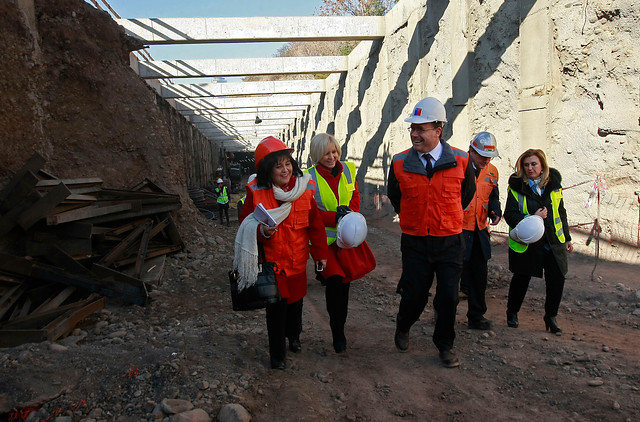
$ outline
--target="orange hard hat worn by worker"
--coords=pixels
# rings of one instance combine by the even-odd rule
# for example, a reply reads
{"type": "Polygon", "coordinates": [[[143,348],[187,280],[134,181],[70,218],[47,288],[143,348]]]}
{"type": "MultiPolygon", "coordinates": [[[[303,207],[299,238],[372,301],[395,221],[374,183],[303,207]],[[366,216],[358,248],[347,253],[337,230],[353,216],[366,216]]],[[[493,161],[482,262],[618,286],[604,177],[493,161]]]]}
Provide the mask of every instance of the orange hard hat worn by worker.
{"type": "Polygon", "coordinates": [[[255,153],[255,165],[257,170],[260,162],[268,155],[274,152],[285,150],[292,152],[295,149],[287,147],[281,140],[274,137],[270,136],[265,138],[260,142],[256,148],[255,153]]]}

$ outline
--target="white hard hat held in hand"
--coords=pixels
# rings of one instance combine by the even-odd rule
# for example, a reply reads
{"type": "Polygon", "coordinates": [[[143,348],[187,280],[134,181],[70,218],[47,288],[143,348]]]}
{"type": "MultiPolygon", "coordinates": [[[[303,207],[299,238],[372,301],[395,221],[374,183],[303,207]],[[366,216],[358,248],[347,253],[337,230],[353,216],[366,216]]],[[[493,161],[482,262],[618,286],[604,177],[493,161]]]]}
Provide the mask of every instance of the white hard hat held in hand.
{"type": "Polygon", "coordinates": [[[338,247],[345,249],[357,247],[365,241],[368,231],[365,217],[361,214],[357,212],[351,212],[340,219],[337,230],[337,240],[336,240],[338,247]]]}
{"type": "Polygon", "coordinates": [[[541,239],[544,234],[544,222],[541,216],[535,215],[529,215],[517,224],[515,228],[511,230],[509,234],[510,238],[520,243],[529,244],[534,243],[541,239]]]}

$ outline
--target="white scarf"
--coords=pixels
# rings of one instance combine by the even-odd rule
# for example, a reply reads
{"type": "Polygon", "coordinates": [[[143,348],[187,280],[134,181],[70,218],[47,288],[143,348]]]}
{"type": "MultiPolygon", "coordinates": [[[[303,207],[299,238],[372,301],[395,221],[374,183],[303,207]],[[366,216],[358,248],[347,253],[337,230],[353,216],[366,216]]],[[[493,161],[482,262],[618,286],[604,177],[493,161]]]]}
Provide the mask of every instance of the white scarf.
{"type": "MultiPolygon", "coordinates": [[[[257,230],[260,224],[251,212],[243,221],[238,230],[235,241],[234,261],[233,267],[238,273],[238,292],[253,285],[256,281],[259,270],[258,260],[257,230]]],[[[291,202],[295,201],[304,193],[311,178],[308,173],[304,173],[302,177],[297,178],[294,188],[288,192],[284,192],[281,188],[275,186],[272,188],[275,198],[280,201],[285,202],[277,208],[268,210],[278,225],[289,216],[292,206],[291,202]]]]}

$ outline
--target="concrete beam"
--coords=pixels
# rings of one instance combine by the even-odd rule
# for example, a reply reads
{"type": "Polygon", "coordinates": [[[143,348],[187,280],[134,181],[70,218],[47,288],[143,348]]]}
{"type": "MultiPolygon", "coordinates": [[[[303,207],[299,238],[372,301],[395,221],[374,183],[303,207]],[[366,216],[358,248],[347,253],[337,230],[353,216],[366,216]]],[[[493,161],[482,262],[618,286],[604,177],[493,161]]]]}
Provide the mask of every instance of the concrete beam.
{"type": "MultiPolygon", "coordinates": [[[[296,119],[275,119],[271,120],[266,120],[259,124],[255,124],[253,120],[241,121],[234,121],[232,125],[233,127],[239,129],[239,128],[250,127],[253,131],[253,129],[263,125],[288,125],[294,123],[296,119]]],[[[196,128],[205,127],[211,124],[218,124],[214,121],[210,121],[206,122],[194,122],[193,124],[196,128]]]]}
{"type": "Polygon", "coordinates": [[[295,94],[291,95],[281,95],[258,97],[237,97],[221,98],[215,97],[210,99],[202,100],[187,99],[185,100],[176,100],[176,109],[180,112],[186,111],[203,110],[237,109],[244,108],[259,109],[265,107],[274,107],[281,106],[290,107],[294,106],[298,107],[311,105],[311,94],[295,94]]]}
{"type": "Polygon", "coordinates": [[[250,82],[228,83],[190,84],[181,84],[163,85],[161,88],[161,97],[166,98],[210,97],[221,96],[236,96],[266,94],[287,94],[310,93],[314,92],[321,93],[326,91],[325,85],[325,81],[323,80],[300,80],[278,81],[250,82]]]}
{"type": "Polygon", "coordinates": [[[315,16],[313,17],[282,17],[184,18],[116,19],[117,23],[124,28],[126,34],[136,38],[147,44],[229,43],[246,42],[279,42],[331,40],[335,41],[354,40],[371,40],[385,38],[385,20],[383,16],[364,17],[326,16],[315,16]]]}
{"type": "Polygon", "coordinates": [[[297,74],[332,73],[346,72],[348,68],[348,56],[324,56],[322,57],[283,57],[240,59],[212,59],[190,60],[164,60],[142,61],[138,62],[138,73],[141,78],[146,79],[205,77],[222,77],[256,75],[297,74]]]}
{"type": "Polygon", "coordinates": [[[214,115],[226,118],[230,118],[236,114],[253,114],[254,116],[258,113],[261,117],[263,113],[291,113],[289,112],[298,113],[303,113],[308,107],[303,105],[301,106],[276,106],[262,107],[232,108],[224,108],[212,110],[194,110],[194,112],[185,115],[214,115]]]}
{"type": "Polygon", "coordinates": [[[202,121],[194,117],[199,117],[210,121],[213,119],[219,121],[223,120],[230,123],[244,121],[254,122],[257,114],[261,120],[266,121],[277,119],[294,119],[303,117],[302,110],[297,111],[275,112],[274,111],[264,112],[260,112],[259,114],[253,113],[216,114],[210,113],[194,114],[185,116],[186,119],[193,122],[202,121]]]}

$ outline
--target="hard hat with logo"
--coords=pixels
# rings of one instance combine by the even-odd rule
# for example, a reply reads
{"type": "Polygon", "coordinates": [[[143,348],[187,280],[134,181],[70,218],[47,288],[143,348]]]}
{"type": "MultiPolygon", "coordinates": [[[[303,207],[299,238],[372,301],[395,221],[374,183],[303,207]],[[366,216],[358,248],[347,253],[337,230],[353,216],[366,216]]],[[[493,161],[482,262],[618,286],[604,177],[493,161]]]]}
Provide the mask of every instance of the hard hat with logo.
{"type": "Polygon", "coordinates": [[[411,116],[404,121],[406,122],[420,124],[432,122],[447,122],[445,109],[442,103],[434,97],[428,97],[419,101],[413,109],[411,116]]]}
{"type": "Polygon", "coordinates": [[[480,155],[484,157],[499,157],[496,140],[493,134],[486,132],[479,132],[470,142],[470,146],[480,155]]]}
{"type": "Polygon", "coordinates": [[[222,179],[220,178],[218,179],[217,179],[216,183],[224,183],[222,179]]]}
{"type": "Polygon", "coordinates": [[[516,227],[511,230],[509,234],[510,238],[520,243],[529,244],[534,243],[541,239],[544,233],[544,223],[542,217],[535,215],[528,215],[516,225],[516,227]]]}
{"type": "Polygon", "coordinates": [[[292,152],[293,148],[288,147],[280,140],[274,137],[270,136],[265,138],[260,142],[256,148],[255,153],[255,165],[257,170],[259,164],[265,157],[271,153],[283,150],[288,150],[292,152]]]}
{"type": "Polygon", "coordinates": [[[339,247],[345,249],[357,247],[365,241],[368,231],[365,217],[358,212],[350,212],[340,219],[337,229],[337,235],[336,242],[339,247]]]}

